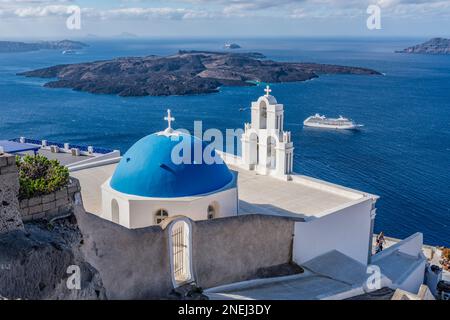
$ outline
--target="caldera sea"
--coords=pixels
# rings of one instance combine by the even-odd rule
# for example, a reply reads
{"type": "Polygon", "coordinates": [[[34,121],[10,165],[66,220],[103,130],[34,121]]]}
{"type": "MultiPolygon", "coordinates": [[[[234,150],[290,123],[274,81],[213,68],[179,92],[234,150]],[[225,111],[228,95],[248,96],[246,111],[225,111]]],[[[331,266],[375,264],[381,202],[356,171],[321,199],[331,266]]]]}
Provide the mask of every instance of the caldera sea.
{"type": "MultiPolygon", "coordinates": [[[[240,39],[241,51],[257,51],[274,60],[331,63],[372,68],[385,74],[381,76],[322,75],[319,79],[301,83],[276,84],[272,86],[274,96],[285,105],[285,128],[291,131],[295,146],[295,171],[307,175],[379,195],[376,225],[376,232],[384,231],[388,236],[404,238],[418,231],[424,233],[426,244],[450,246],[450,56],[408,55],[393,52],[426,40],[419,39],[240,39]],[[361,131],[329,131],[302,127],[303,120],[316,112],[331,116],[343,115],[365,125],[361,131]]],[[[124,152],[136,141],[146,135],[165,128],[164,116],[167,108],[171,108],[176,120],[175,126],[192,130],[194,120],[203,120],[203,128],[240,128],[250,120],[250,103],[264,93],[262,87],[223,87],[218,94],[187,96],[127,98],[108,95],[96,95],[64,89],[49,89],[42,87],[46,80],[20,77],[15,73],[58,64],[91,61],[123,56],[164,55],[175,53],[178,49],[221,50],[225,40],[167,40],[145,39],[121,40],[92,40],[84,40],[91,46],[75,55],[64,55],[57,51],[43,51],[9,54],[0,54],[0,139],[7,139],[21,136],[119,149],[124,152]]]]}

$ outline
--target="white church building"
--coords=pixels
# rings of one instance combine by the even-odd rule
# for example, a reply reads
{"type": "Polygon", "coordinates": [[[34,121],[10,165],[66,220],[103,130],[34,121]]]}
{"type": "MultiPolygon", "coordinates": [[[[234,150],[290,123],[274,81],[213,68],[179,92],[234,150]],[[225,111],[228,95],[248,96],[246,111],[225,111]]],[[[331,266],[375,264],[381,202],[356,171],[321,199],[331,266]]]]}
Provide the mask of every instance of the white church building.
{"type": "MultiPolygon", "coordinates": [[[[300,265],[336,251],[363,266],[368,266],[372,261],[372,242],[378,196],[298,174],[293,171],[294,147],[290,132],[284,129],[284,106],[278,102],[267,86],[266,93],[251,104],[251,122],[245,124],[241,139],[242,145],[241,156],[215,151],[224,161],[210,164],[194,160],[190,163],[174,163],[173,153],[181,143],[194,154],[196,150],[204,151],[207,146],[204,142],[186,133],[171,128],[173,119],[170,112],[165,119],[168,123],[167,129],[147,136],[138,141],[124,154],[119,163],[72,173],[81,182],[84,206],[88,212],[129,229],[138,229],[151,226],[172,224],[176,221],[184,221],[185,234],[184,243],[186,265],[192,264],[192,235],[190,221],[197,221],[255,214],[285,217],[295,222],[292,241],[292,261],[300,265]]],[[[398,273],[396,277],[389,277],[390,286],[416,290],[423,280],[424,259],[420,254],[422,242],[421,234],[417,234],[399,245],[377,263],[397,268],[397,260],[405,262],[405,268],[410,268],[407,274],[398,273]],[[404,261],[406,256],[413,267],[404,261]]],[[[194,280],[191,268],[183,279],[194,280]]]]}
{"type": "MultiPolygon", "coordinates": [[[[336,247],[335,236],[349,234],[358,235],[360,244],[345,248],[357,248],[357,260],[366,262],[370,254],[377,196],[300,175],[293,172],[294,148],[290,132],[284,130],[284,107],[271,94],[271,89],[267,87],[264,95],[251,104],[251,123],[246,123],[242,139],[242,157],[214,150],[225,162],[208,164],[204,161],[196,162],[193,155],[198,150],[204,151],[207,145],[197,138],[172,128],[173,117],[168,109],[168,127],[163,131],[148,135],[137,142],[126,152],[112,174],[101,186],[101,217],[130,229],[136,229],[160,224],[165,218],[183,216],[196,221],[254,213],[286,216],[302,220],[300,237],[312,233],[322,233],[320,240],[336,247]],[[188,146],[190,163],[174,163],[173,153],[181,145],[188,146]],[[330,224],[328,220],[338,216],[338,220],[330,224]],[[257,203],[263,200],[267,202],[264,206],[257,203]],[[252,186],[245,182],[250,178],[252,186]]],[[[308,259],[311,246],[301,252],[308,259]]],[[[310,241],[301,241],[302,245],[310,241]]]]}
{"type": "MultiPolygon", "coordinates": [[[[203,153],[207,145],[197,138],[172,128],[172,122],[175,120],[168,109],[168,116],[164,118],[168,123],[168,127],[163,131],[146,136],[134,144],[122,158],[114,173],[102,186],[102,210],[101,217],[131,229],[146,227],[159,224],[166,218],[176,216],[186,216],[193,220],[201,220],[226,217],[238,215],[239,210],[238,189],[238,171],[229,169],[225,162],[208,164],[204,160],[196,164],[194,153],[199,150],[203,153]],[[174,164],[173,153],[181,144],[190,148],[190,163],[174,164]]],[[[251,123],[245,123],[245,131],[242,137],[242,153],[241,166],[249,171],[254,171],[260,175],[267,175],[286,180],[292,180],[294,149],[290,131],[284,131],[284,106],[276,101],[275,97],[270,95],[271,89],[267,86],[265,95],[252,103],[251,114],[251,123]]],[[[231,155],[225,155],[228,159],[231,155]]]]}
{"type": "Polygon", "coordinates": [[[168,128],[164,131],[152,134],[143,138],[134,144],[123,157],[111,178],[102,185],[102,217],[128,228],[133,229],[146,227],[159,224],[168,217],[185,216],[195,220],[203,220],[238,215],[237,180],[237,173],[229,170],[225,163],[216,163],[208,164],[203,161],[196,163],[194,154],[198,149],[202,155],[207,145],[197,138],[172,129],[171,124],[174,119],[168,109],[168,128]],[[175,164],[173,151],[180,146],[189,152],[188,159],[175,164]]]}

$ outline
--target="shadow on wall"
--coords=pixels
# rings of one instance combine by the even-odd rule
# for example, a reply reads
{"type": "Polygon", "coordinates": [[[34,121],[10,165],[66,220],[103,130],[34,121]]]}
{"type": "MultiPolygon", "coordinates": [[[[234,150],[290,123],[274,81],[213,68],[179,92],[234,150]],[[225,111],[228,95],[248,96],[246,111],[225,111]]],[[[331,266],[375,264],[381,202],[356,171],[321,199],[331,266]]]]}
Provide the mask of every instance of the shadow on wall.
{"type": "MultiPolygon", "coordinates": [[[[259,215],[245,215],[241,216],[195,222],[192,222],[192,251],[193,277],[198,286],[205,288],[256,278],[260,275],[261,269],[290,263],[292,259],[292,241],[294,229],[294,221],[288,218],[259,215]]],[[[173,287],[168,232],[170,228],[163,229],[159,226],[130,230],[85,212],[81,206],[77,206],[75,210],[80,229],[84,237],[83,252],[88,260],[100,273],[109,299],[146,299],[167,298],[173,287]]]]}
{"type": "Polygon", "coordinates": [[[82,206],[76,206],[75,214],[84,239],[82,250],[86,258],[99,272],[102,278],[108,299],[153,299],[166,297],[172,289],[168,243],[166,233],[158,226],[141,229],[131,230],[98,217],[85,211],[82,206]]]}

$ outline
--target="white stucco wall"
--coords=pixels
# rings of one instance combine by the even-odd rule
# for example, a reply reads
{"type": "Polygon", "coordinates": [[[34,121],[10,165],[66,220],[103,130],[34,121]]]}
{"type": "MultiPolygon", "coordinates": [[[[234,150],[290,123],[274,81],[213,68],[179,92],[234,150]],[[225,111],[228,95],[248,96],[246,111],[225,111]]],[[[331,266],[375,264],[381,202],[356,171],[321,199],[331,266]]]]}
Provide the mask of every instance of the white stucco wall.
{"type": "Polygon", "coordinates": [[[119,224],[130,229],[142,228],[155,225],[155,214],[158,210],[163,209],[167,211],[170,217],[179,216],[185,216],[195,221],[204,220],[208,219],[208,206],[213,204],[216,208],[216,214],[215,218],[221,218],[225,217],[236,216],[238,212],[238,192],[236,187],[228,187],[217,192],[205,195],[193,197],[169,198],[147,198],[127,195],[116,191],[112,189],[107,181],[102,186],[102,212],[100,216],[107,220],[112,221],[112,202],[115,198],[119,206],[119,224]]]}
{"type": "Polygon", "coordinates": [[[128,228],[130,227],[129,208],[129,203],[127,199],[122,197],[119,193],[115,193],[109,192],[107,188],[102,187],[102,211],[100,217],[107,220],[112,221],[112,202],[114,198],[117,202],[119,207],[119,224],[128,228]]]}
{"type": "Polygon", "coordinates": [[[396,289],[398,288],[416,294],[423,283],[424,283],[425,271],[427,260],[422,250],[423,248],[423,233],[417,233],[395,244],[372,257],[372,264],[380,266],[383,273],[390,274],[398,274],[399,268],[403,268],[407,271],[402,271],[401,275],[395,278],[389,278],[392,282],[392,288],[396,289]],[[398,253],[409,256],[414,259],[410,261],[410,265],[405,269],[404,262],[400,266],[400,263],[396,263],[395,255],[398,253]],[[389,261],[389,263],[385,263],[384,261],[389,261]]]}
{"type": "Polygon", "coordinates": [[[301,264],[330,251],[336,250],[366,265],[368,261],[368,255],[369,241],[371,230],[371,219],[372,199],[364,199],[366,200],[356,201],[354,205],[345,208],[320,218],[315,219],[304,222],[296,222],[294,234],[293,255],[293,259],[297,264],[301,264]]]}
{"type": "Polygon", "coordinates": [[[154,225],[154,215],[158,209],[162,209],[167,210],[169,217],[180,216],[185,216],[195,221],[203,220],[207,220],[207,212],[208,206],[214,203],[218,203],[218,210],[216,218],[228,217],[237,215],[238,210],[237,205],[237,189],[233,188],[228,190],[196,198],[161,199],[159,200],[129,200],[130,204],[130,227],[131,229],[144,227],[154,225]]]}
{"type": "Polygon", "coordinates": [[[416,294],[419,292],[420,286],[424,283],[424,279],[426,263],[426,259],[423,259],[420,263],[416,265],[414,269],[412,269],[408,276],[403,279],[402,279],[401,283],[395,284],[394,284],[396,288],[399,288],[406,291],[416,294]]]}

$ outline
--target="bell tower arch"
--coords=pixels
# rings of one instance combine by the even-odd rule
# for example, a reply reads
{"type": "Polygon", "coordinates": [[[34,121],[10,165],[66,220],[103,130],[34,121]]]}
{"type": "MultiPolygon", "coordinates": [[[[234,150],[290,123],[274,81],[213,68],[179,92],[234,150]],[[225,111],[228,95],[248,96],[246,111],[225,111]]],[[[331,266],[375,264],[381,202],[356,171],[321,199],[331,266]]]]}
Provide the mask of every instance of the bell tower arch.
{"type": "Polygon", "coordinates": [[[294,148],[291,139],[291,133],[284,130],[284,106],[278,103],[275,97],[270,94],[272,91],[268,85],[265,90],[266,94],[262,96],[256,101],[252,102],[251,113],[251,123],[246,123],[244,133],[241,140],[242,144],[242,161],[245,167],[249,170],[253,170],[261,174],[276,176],[282,178],[289,179],[289,175],[293,172],[293,154],[294,148]]]}

